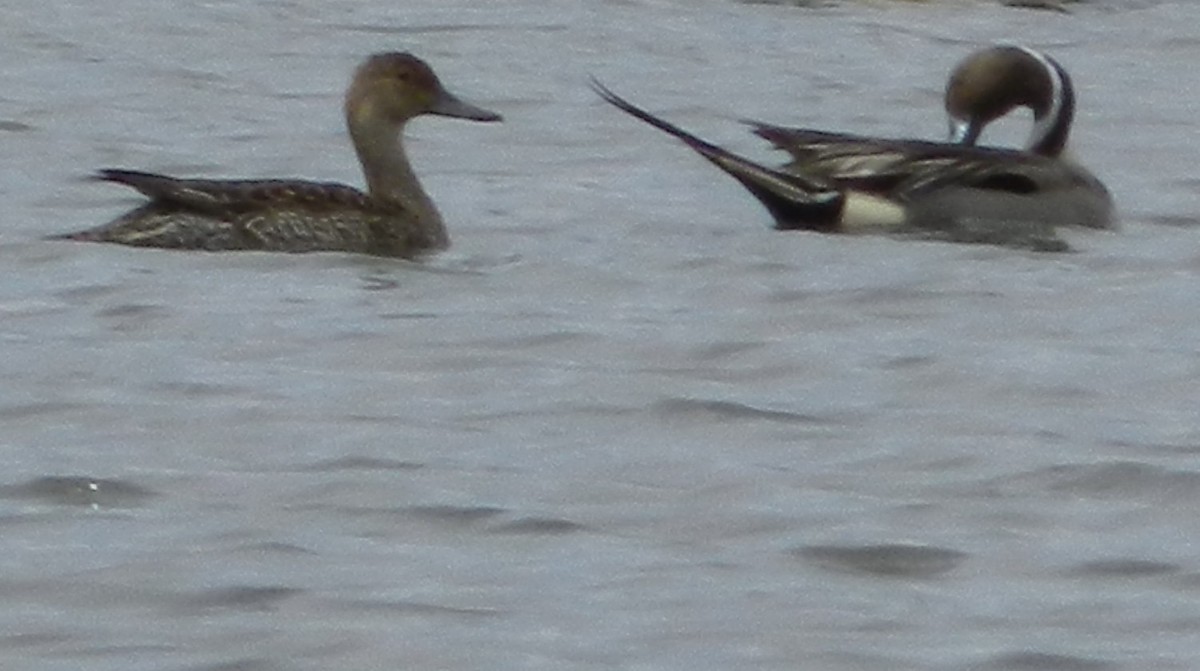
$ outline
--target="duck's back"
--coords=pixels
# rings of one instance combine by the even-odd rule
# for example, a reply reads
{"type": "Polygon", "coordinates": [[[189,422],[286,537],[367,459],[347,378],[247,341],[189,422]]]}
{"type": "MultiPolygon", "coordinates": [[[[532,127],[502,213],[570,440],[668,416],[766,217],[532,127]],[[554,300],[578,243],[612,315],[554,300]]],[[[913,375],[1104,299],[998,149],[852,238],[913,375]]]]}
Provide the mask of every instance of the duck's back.
{"type": "Polygon", "coordinates": [[[1114,226],[1112,197],[1102,182],[1086,169],[1068,160],[1009,149],[909,140],[883,140],[847,134],[776,127],[765,124],[755,124],[755,132],[794,157],[785,169],[844,188],[883,196],[908,205],[914,225],[930,219],[938,229],[948,221],[965,220],[1048,226],[1110,228],[1114,226]]]}
{"type": "Polygon", "coordinates": [[[414,215],[398,203],[375,199],[358,190],[342,184],[283,180],[215,180],[181,179],[137,171],[105,170],[96,175],[99,179],[126,184],[149,196],[150,202],[103,226],[63,236],[67,239],[117,243],[136,246],[216,251],[231,250],[257,250],[290,252],[343,251],[389,256],[411,257],[423,251],[445,246],[446,242],[418,226],[414,215]]]}

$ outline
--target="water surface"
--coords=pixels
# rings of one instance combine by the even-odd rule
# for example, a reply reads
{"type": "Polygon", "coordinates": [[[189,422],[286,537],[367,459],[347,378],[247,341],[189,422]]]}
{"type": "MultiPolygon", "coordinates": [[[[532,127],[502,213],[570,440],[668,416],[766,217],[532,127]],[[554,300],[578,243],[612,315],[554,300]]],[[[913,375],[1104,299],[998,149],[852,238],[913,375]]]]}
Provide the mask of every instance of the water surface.
{"type": "MultiPolygon", "coordinates": [[[[124,0],[105,4],[19,2],[0,29],[6,54],[0,112],[3,286],[0,290],[0,459],[7,466],[0,482],[0,658],[5,669],[221,670],[332,669],[1190,669],[1200,660],[1198,397],[1200,377],[1200,241],[1193,88],[1200,10],[1192,2],[1074,4],[1069,15],[972,3],[847,3],[816,9],[707,0],[307,3],[158,3],[124,0]],[[590,73],[638,103],[730,148],[767,161],[778,159],[737,118],[876,134],[941,137],[943,77],[965,52],[998,40],[1046,48],[1073,73],[1081,99],[1073,149],[1114,191],[1123,231],[1070,233],[1074,254],[769,231],[769,217],[737,185],[674,141],[604,105],[585,85],[590,73]],[[502,126],[421,119],[409,129],[414,160],[448,221],[455,247],[423,264],[340,255],[200,254],[42,241],[40,236],[100,224],[138,201],[135,193],[83,179],[97,167],[120,166],[202,176],[295,176],[360,183],[340,117],[340,91],[365,53],[408,49],[429,60],[454,92],[506,115],[502,126]]],[[[1019,117],[985,136],[990,143],[1021,143],[1029,120],[1019,117]]]]}

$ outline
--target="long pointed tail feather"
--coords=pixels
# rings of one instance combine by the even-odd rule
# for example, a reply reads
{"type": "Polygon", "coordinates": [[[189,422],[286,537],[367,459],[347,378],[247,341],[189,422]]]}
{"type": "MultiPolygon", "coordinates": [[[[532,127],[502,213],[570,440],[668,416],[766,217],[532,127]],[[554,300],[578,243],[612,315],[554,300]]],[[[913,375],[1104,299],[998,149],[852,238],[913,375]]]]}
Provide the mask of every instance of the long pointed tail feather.
{"type": "Polygon", "coordinates": [[[838,190],[825,183],[798,175],[768,168],[736,155],[718,146],[708,142],[636,106],[614,93],[593,77],[590,81],[592,88],[602,99],[623,111],[677,138],[745,186],[771,213],[780,229],[832,230],[837,228],[844,203],[844,195],[838,190]]]}
{"type": "Polygon", "coordinates": [[[110,168],[101,170],[93,175],[94,179],[122,184],[134,188],[152,200],[173,202],[190,207],[201,208],[218,208],[227,205],[234,192],[228,182],[196,179],[180,179],[165,175],[140,171],[110,168]]]}

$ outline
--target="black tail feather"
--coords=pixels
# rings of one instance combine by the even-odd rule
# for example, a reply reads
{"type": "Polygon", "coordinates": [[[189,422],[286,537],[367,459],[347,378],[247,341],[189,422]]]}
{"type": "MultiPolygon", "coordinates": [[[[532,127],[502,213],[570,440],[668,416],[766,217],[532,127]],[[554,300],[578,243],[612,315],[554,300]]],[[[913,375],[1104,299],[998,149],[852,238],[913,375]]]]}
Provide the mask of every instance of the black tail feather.
{"type": "Polygon", "coordinates": [[[734,154],[702,139],[636,106],[614,93],[593,77],[590,82],[594,91],[607,102],[627,113],[681,140],[695,151],[741,183],[772,215],[779,229],[833,230],[837,227],[845,196],[837,189],[826,183],[799,175],[768,168],[734,154]]]}

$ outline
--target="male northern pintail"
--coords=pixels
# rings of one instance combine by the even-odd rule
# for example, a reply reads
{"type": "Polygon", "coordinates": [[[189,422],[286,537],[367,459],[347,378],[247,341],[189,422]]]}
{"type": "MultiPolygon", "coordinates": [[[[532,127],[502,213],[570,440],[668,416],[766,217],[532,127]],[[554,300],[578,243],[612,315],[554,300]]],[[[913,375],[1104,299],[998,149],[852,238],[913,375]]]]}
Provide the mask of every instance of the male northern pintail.
{"type": "Polygon", "coordinates": [[[1056,251],[1067,247],[1055,234],[1055,227],[1066,225],[1106,228],[1113,226],[1112,201],[1107,189],[1090,172],[1062,158],[1074,106],[1069,77],[1053,60],[1027,49],[1002,47],[973,54],[957,68],[947,89],[947,110],[951,118],[952,136],[962,144],[878,138],[752,123],[755,133],[792,155],[793,162],[774,170],[733,154],[631,104],[593,79],[593,87],[608,103],[676,137],[743,184],[773,215],[777,228],[851,233],[868,232],[903,234],[962,242],[978,242],[1056,251]],[[1022,104],[1033,108],[1036,122],[1028,151],[970,146],[986,124],[1022,104]],[[1040,77],[1051,79],[1048,86],[1029,81],[1040,77]],[[1042,69],[1030,67],[1026,58],[1042,65],[1042,69]]]}
{"type": "Polygon", "coordinates": [[[343,184],[288,180],[216,180],[182,179],[147,173],[113,169],[100,171],[96,178],[130,185],[150,198],[149,202],[104,226],[59,237],[75,240],[111,242],[137,246],[213,250],[263,250],[289,252],[344,251],[405,258],[448,246],[448,236],[440,213],[415,176],[401,145],[405,122],[424,113],[481,121],[500,121],[498,114],[464,102],[446,91],[429,65],[407,53],[381,53],[370,56],[358,68],[346,94],[344,108],[348,129],[366,178],[367,192],[343,184]]]}

